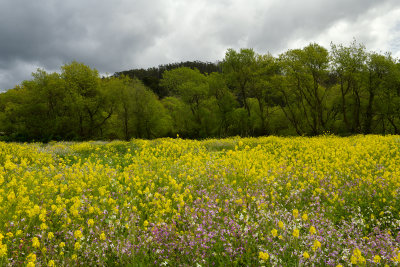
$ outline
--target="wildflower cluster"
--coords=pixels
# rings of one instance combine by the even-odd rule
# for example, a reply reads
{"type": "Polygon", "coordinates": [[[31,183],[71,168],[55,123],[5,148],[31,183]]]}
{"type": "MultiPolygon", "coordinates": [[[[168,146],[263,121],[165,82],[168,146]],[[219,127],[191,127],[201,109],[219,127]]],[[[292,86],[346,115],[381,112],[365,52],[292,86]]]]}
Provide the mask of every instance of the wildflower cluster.
{"type": "Polygon", "coordinates": [[[357,136],[346,138],[323,136],[312,138],[283,138],[273,137],[195,141],[176,139],[143,140],[103,142],[31,144],[0,143],[0,248],[0,265],[48,266],[103,265],[250,265],[299,265],[332,266],[400,264],[400,138],[396,136],[357,136]]]}

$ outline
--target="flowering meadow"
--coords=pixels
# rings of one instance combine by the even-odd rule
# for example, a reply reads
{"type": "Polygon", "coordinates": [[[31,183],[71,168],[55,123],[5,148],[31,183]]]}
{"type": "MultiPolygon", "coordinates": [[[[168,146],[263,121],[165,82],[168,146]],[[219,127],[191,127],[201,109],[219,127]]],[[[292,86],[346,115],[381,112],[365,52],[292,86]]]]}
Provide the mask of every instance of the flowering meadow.
{"type": "Polygon", "coordinates": [[[400,266],[400,136],[356,136],[344,138],[329,136],[309,138],[302,137],[290,138],[271,137],[216,139],[197,141],[174,139],[141,140],[104,142],[65,142],[22,144],[0,142],[0,266],[85,266],[89,265],[172,266],[351,266],[400,266]]]}

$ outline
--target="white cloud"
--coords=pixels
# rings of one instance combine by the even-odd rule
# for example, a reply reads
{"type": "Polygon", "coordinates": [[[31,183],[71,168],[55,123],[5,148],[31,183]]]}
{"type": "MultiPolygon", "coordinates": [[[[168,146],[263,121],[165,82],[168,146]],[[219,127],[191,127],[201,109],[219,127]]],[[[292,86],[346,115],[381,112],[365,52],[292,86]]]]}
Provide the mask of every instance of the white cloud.
{"type": "MultiPolygon", "coordinates": [[[[16,61],[15,61],[5,69],[4,68],[0,68],[0,82],[6,84],[14,84],[12,83],[18,84],[14,82],[18,80],[18,83],[22,82],[22,81],[30,79],[31,77],[32,72],[34,72],[39,68],[41,68],[40,64],[34,62],[32,63],[19,60],[18,60],[16,61]]],[[[1,88],[0,86],[0,92],[10,88],[1,88]]]]}
{"type": "Polygon", "coordinates": [[[392,51],[395,56],[400,56],[400,10],[400,2],[396,0],[302,0],[221,0],[217,1],[205,0],[117,0],[113,1],[99,0],[71,0],[62,2],[50,0],[16,0],[12,1],[0,1],[0,35],[2,39],[0,43],[0,90],[10,88],[27,78],[38,66],[49,70],[58,69],[63,64],[76,60],[87,64],[103,73],[110,73],[138,67],[149,67],[173,62],[191,60],[214,61],[222,59],[227,48],[235,48],[250,47],[261,53],[269,52],[277,54],[291,48],[299,48],[311,42],[316,42],[328,48],[331,42],[348,44],[355,38],[366,45],[367,49],[373,50],[392,51]]]}
{"type": "Polygon", "coordinates": [[[316,42],[329,48],[331,40],[332,41],[337,44],[341,43],[345,44],[349,44],[355,39],[360,43],[366,44],[367,50],[383,53],[393,51],[395,56],[400,54],[399,47],[396,46],[400,37],[399,21],[400,15],[400,8],[391,9],[391,6],[381,6],[383,7],[373,9],[359,17],[355,21],[343,20],[337,21],[325,31],[317,35],[313,38],[316,42]]]}

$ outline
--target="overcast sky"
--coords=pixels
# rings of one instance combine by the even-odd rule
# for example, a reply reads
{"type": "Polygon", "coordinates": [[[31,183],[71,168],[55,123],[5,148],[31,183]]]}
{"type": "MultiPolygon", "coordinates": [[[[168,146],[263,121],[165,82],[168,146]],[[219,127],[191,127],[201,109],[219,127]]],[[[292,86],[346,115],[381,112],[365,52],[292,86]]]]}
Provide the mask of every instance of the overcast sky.
{"type": "Polygon", "coordinates": [[[390,51],[396,57],[400,58],[400,0],[111,0],[0,0],[0,91],[12,88],[26,79],[30,79],[32,74],[38,67],[50,71],[58,71],[61,65],[75,60],[87,64],[103,73],[109,73],[141,67],[145,68],[170,63],[191,60],[209,61],[213,62],[223,59],[226,49],[253,48],[259,53],[271,52],[276,55],[290,48],[300,48],[312,42],[316,42],[329,48],[330,42],[348,44],[354,39],[366,45],[367,49],[382,52],[390,51]]]}

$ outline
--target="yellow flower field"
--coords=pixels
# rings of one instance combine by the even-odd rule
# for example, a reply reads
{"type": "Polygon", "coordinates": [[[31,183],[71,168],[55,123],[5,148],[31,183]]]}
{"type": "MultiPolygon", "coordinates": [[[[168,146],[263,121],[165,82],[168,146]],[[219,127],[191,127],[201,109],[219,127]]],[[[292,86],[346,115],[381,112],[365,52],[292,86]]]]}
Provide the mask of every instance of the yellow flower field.
{"type": "Polygon", "coordinates": [[[330,266],[363,265],[400,265],[400,136],[357,136],[345,138],[322,136],[311,138],[283,138],[277,137],[214,139],[199,141],[176,139],[141,140],[104,142],[65,143],[33,144],[0,143],[0,266],[14,265],[25,266],[121,265],[182,265],[187,266],[258,265],[263,266],[326,265],[330,266]]]}

